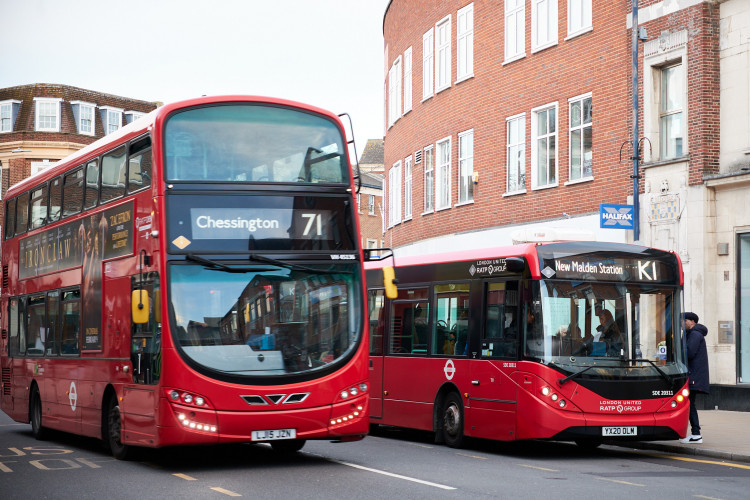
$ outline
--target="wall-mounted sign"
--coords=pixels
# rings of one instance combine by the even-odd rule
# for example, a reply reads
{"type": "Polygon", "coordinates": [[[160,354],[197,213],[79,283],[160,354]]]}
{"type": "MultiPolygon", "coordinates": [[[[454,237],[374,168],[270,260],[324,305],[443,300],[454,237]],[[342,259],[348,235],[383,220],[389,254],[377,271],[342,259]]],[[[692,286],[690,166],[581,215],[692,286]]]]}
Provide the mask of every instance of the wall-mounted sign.
{"type": "Polygon", "coordinates": [[[600,228],[625,229],[633,229],[633,224],[634,210],[632,205],[624,205],[602,204],[600,206],[600,228]]]}

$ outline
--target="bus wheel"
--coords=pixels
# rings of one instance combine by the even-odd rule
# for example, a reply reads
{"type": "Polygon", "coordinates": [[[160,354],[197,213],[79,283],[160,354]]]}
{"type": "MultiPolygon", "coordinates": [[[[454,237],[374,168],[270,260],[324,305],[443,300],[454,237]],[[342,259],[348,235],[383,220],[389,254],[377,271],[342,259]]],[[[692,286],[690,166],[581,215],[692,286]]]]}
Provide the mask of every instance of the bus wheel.
{"type": "Polygon", "coordinates": [[[463,407],[461,399],[456,393],[449,393],[443,405],[442,416],[442,433],[443,441],[450,447],[455,448],[459,448],[463,446],[464,436],[463,407]]]}
{"type": "Polygon", "coordinates": [[[126,460],[131,453],[132,449],[130,446],[122,444],[121,439],[121,433],[122,429],[120,409],[116,396],[112,395],[107,406],[106,421],[106,427],[104,437],[105,448],[109,450],[116,459],[122,460],[126,460]]]}
{"type": "Polygon", "coordinates": [[[38,440],[44,440],[47,435],[47,429],[42,426],[42,407],[41,398],[38,390],[35,386],[31,399],[31,406],[30,417],[32,429],[32,435],[38,440]]]}
{"type": "Polygon", "coordinates": [[[293,440],[285,440],[273,441],[270,443],[272,448],[276,453],[283,454],[289,454],[294,453],[302,449],[306,442],[306,440],[302,439],[295,439],[293,440]]]}

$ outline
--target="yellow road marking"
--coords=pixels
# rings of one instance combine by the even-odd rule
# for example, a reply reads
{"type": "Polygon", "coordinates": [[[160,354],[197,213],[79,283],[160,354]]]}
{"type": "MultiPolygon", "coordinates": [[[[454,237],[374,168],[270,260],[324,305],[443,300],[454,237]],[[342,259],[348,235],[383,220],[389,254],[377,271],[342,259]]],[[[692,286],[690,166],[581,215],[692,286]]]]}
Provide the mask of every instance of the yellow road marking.
{"type": "Polygon", "coordinates": [[[185,479],[186,480],[193,481],[197,480],[197,479],[188,475],[180,473],[174,473],[173,475],[179,478],[185,479]]]}
{"type": "Polygon", "coordinates": [[[457,453],[457,455],[458,455],[471,458],[480,459],[487,459],[487,457],[472,455],[461,453],[457,453]]]}
{"type": "Polygon", "coordinates": [[[618,480],[607,478],[602,477],[594,476],[595,478],[603,481],[607,481],[627,485],[644,487],[646,486],[643,484],[628,482],[629,481],[618,480]]]}
{"type": "Polygon", "coordinates": [[[213,487],[209,489],[211,489],[217,492],[225,494],[229,496],[235,497],[239,497],[242,496],[241,494],[227,490],[223,488],[217,487],[213,487]]]}
{"type": "Polygon", "coordinates": [[[699,498],[701,498],[709,500],[723,500],[718,498],[706,496],[700,495],[694,495],[694,497],[699,498]]]}
{"type": "Polygon", "coordinates": [[[518,464],[519,466],[534,469],[551,472],[559,472],[559,470],[541,467],[523,464],[518,464]]]}
{"type": "Polygon", "coordinates": [[[696,459],[685,457],[651,453],[647,453],[639,452],[639,454],[650,456],[658,458],[664,458],[677,460],[682,461],[708,464],[724,466],[738,468],[750,470],[750,465],[737,464],[733,463],[715,461],[711,460],[696,459]]]}

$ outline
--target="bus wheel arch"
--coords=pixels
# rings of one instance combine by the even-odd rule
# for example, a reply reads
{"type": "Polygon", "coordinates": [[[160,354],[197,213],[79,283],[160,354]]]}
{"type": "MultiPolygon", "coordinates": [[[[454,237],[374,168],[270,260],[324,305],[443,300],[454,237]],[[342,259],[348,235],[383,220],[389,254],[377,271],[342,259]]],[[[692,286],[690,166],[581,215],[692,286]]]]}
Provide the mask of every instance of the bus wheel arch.
{"type": "Polygon", "coordinates": [[[433,426],[436,438],[436,443],[446,443],[449,447],[458,448],[463,447],[464,435],[465,415],[464,406],[460,392],[454,384],[450,383],[445,383],[440,389],[435,399],[433,415],[433,426]]]}
{"type": "Polygon", "coordinates": [[[132,453],[133,447],[122,443],[121,439],[122,429],[122,418],[118,398],[116,392],[111,385],[104,392],[102,407],[102,439],[105,449],[111,453],[116,459],[123,460],[127,460],[132,453]]]}
{"type": "Polygon", "coordinates": [[[36,382],[33,382],[30,390],[29,405],[29,421],[32,427],[32,435],[38,440],[44,440],[48,434],[47,430],[43,425],[43,409],[40,391],[36,382]]]}

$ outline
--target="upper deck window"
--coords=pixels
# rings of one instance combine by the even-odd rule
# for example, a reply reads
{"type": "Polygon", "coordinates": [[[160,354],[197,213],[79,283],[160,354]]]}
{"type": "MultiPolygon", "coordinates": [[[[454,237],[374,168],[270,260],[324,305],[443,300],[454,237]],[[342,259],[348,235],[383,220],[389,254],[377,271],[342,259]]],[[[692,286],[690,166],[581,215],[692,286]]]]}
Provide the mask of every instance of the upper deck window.
{"type": "Polygon", "coordinates": [[[247,104],[232,104],[193,108],[171,115],[165,126],[166,175],[168,181],[278,182],[289,183],[349,183],[347,162],[342,134],[335,122],[319,115],[287,108],[247,104]]]}

